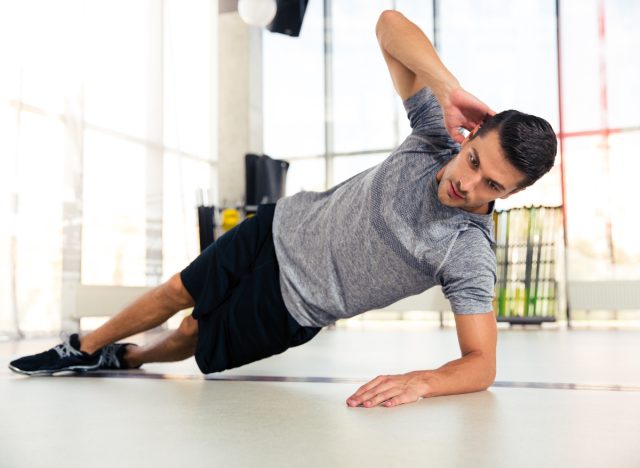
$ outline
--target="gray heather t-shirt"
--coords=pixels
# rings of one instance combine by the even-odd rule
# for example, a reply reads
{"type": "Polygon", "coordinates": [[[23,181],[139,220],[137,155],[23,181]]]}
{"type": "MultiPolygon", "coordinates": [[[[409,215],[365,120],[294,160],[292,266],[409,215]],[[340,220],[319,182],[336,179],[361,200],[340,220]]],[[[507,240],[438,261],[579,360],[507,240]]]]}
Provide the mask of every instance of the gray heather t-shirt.
{"type": "Polygon", "coordinates": [[[491,312],[496,273],[496,261],[493,249],[493,224],[491,214],[479,215],[442,205],[437,197],[436,173],[461,149],[445,131],[440,105],[430,90],[424,88],[404,102],[413,133],[384,161],[325,192],[301,192],[277,202],[273,227],[273,237],[280,268],[281,288],[285,304],[293,317],[303,326],[324,326],[338,319],[351,317],[369,310],[382,308],[407,296],[416,294],[440,284],[455,314],[473,314],[491,312]]]}

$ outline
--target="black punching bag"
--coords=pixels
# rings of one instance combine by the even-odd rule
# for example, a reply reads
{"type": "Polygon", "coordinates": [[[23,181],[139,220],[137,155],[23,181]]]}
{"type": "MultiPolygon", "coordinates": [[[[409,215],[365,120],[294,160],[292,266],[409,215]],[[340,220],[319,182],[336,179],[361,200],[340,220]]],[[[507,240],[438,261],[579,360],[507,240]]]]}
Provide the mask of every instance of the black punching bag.
{"type": "Polygon", "coordinates": [[[308,1],[309,0],[277,0],[277,12],[272,22],[266,28],[272,32],[281,33],[287,35],[297,37],[299,36],[308,1]]]}
{"type": "Polygon", "coordinates": [[[245,159],[246,206],[256,206],[260,204],[274,203],[285,195],[286,181],[286,175],[289,167],[289,163],[285,161],[273,159],[265,155],[260,156],[253,154],[246,154],[245,159]]]}

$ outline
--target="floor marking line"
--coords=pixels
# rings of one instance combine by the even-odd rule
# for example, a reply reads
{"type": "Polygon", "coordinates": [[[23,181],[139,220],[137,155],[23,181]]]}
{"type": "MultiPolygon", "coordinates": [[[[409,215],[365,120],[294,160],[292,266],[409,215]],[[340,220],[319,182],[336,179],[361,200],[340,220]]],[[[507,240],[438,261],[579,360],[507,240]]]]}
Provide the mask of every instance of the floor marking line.
{"type": "MultiPolygon", "coordinates": [[[[206,375],[190,374],[181,374],[135,371],[93,371],[82,373],[65,373],[57,375],[57,377],[83,378],[87,377],[98,378],[121,378],[163,380],[188,380],[254,382],[316,383],[341,383],[358,384],[366,382],[370,379],[362,378],[330,377],[318,376],[301,377],[289,376],[247,375],[226,375],[210,374],[206,375]]],[[[497,381],[491,386],[498,388],[518,388],[603,391],[632,392],[640,392],[640,386],[630,385],[606,384],[572,383],[531,382],[497,381]]],[[[37,378],[42,378],[47,376],[33,376],[37,378]]]]}

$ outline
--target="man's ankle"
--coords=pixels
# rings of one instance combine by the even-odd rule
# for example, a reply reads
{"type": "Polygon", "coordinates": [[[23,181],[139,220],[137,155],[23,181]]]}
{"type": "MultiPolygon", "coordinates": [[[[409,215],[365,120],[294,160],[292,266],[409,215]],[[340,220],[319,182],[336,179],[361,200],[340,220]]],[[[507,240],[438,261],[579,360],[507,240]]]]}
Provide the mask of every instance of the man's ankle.
{"type": "Polygon", "coordinates": [[[122,360],[125,368],[136,369],[134,368],[140,367],[143,363],[137,358],[136,353],[137,346],[133,345],[127,345],[122,356],[122,360]]]}
{"type": "Polygon", "coordinates": [[[90,341],[85,338],[87,337],[80,337],[79,335],[79,344],[80,342],[79,349],[80,351],[90,355],[94,354],[97,350],[97,348],[91,346],[91,345],[90,341]]]}

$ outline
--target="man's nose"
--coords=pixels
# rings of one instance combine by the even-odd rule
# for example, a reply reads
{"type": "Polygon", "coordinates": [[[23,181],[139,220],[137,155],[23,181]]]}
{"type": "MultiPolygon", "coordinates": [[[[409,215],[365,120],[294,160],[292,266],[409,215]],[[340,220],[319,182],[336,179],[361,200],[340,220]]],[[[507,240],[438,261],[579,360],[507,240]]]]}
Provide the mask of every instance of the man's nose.
{"type": "Polygon", "coordinates": [[[461,192],[467,193],[473,190],[480,181],[482,177],[478,174],[466,174],[462,177],[461,177],[458,184],[461,192]]]}

